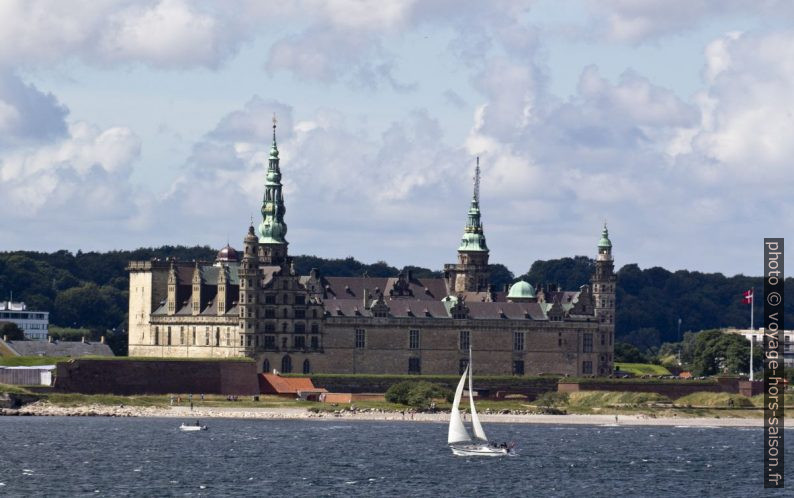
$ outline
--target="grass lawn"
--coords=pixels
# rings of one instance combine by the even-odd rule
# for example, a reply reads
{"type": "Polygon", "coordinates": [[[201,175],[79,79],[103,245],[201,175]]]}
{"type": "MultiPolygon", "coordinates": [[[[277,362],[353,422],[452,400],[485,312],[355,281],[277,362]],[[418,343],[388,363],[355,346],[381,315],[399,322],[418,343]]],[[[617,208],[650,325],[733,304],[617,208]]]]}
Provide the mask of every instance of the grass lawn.
{"type": "Polygon", "coordinates": [[[0,366],[30,366],[53,365],[59,362],[67,361],[71,359],[67,357],[55,357],[33,356],[11,356],[9,357],[0,357],[0,366]]]}
{"type": "Polygon", "coordinates": [[[616,362],[615,364],[616,370],[618,367],[621,372],[631,373],[638,376],[645,375],[650,375],[661,376],[672,375],[668,369],[660,365],[653,364],[631,363],[622,363],[616,362]]]}

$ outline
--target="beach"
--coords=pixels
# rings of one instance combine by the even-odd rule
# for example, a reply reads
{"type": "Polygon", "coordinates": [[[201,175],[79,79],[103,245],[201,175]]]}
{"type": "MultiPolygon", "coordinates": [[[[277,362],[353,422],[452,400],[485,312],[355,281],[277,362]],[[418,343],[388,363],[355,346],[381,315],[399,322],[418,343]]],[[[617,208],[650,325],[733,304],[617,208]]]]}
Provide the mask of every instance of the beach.
{"type": "MultiPolygon", "coordinates": [[[[344,421],[394,421],[444,423],[449,421],[449,413],[401,412],[374,409],[323,411],[317,412],[302,408],[282,407],[218,407],[196,406],[192,408],[185,406],[161,407],[99,405],[59,406],[40,401],[15,409],[0,410],[0,414],[7,416],[85,416],[173,418],[190,420],[220,418],[261,419],[303,419],[344,421]]],[[[534,424],[568,425],[639,426],[733,427],[763,427],[763,418],[670,417],[657,417],[640,414],[613,415],[601,414],[576,414],[560,415],[538,414],[484,414],[479,414],[481,422],[488,423],[534,424]]]]}

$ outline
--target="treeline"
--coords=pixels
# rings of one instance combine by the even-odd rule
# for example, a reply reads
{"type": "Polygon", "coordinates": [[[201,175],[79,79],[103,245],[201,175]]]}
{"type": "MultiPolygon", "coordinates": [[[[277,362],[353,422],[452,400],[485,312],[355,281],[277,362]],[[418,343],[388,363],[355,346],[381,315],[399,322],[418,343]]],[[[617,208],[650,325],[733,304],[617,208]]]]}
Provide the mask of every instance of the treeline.
{"type": "MultiPolygon", "coordinates": [[[[0,253],[0,300],[12,299],[26,302],[31,309],[50,311],[51,324],[62,327],[115,330],[127,329],[128,277],[125,268],[129,261],[173,257],[183,261],[196,259],[213,261],[218,250],[207,247],[164,246],[159,248],[144,248],[131,251],[113,251],[104,253],[59,251],[52,253],[21,251],[0,253]]],[[[679,340],[678,318],[682,319],[680,333],[731,326],[746,328],[749,324],[749,307],[740,303],[742,292],[754,286],[759,297],[763,286],[761,277],[733,276],[685,271],[671,272],[658,267],[643,270],[633,263],[619,268],[617,284],[617,317],[616,326],[618,338],[643,350],[679,340]]],[[[491,265],[491,283],[497,291],[520,278],[534,285],[553,285],[566,290],[574,290],[589,281],[594,269],[594,261],[587,256],[533,262],[528,272],[516,278],[504,265],[491,265]]],[[[323,275],[387,277],[409,269],[415,277],[440,277],[442,272],[416,266],[399,269],[381,261],[371,264],[362,263],[353,258],[327,259],[314,256],[295,256],[296,271],[303,274],[316,267],[323,275]]],[[[761,324],[762,303],[757,299],[755,312],[757,326],[761,324]]],[[[794,278],[785,281],[787,295],[794,295],[794,278]]],[[[791,298],[784,307],[790,321],[794,302],[791,298]]]]}

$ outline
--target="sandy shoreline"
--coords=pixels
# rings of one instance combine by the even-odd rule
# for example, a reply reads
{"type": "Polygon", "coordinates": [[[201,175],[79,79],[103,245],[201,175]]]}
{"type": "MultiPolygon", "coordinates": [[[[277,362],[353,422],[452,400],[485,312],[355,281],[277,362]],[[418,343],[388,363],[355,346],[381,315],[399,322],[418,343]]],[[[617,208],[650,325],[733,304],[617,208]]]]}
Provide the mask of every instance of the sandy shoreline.
{"type": "MultiPolygon", "coordinates": [[[[63,407],[41,402],[36,402],[16,410],[6,409],[1,411],[4,416],[90,416],[179,418],[188,420],[218,418],[265,419],[277,419],[349,421],[363,420],[372,421],[394,421],[447,423],[448,413],[406,413],[370,410],[327,412],[316,413],[300,408],[249,408],[196,406],[192,411],[189,407],[150,407],[128,406],[90,405],[72,407],[63,407]]],[[[729,427],[762,427],[763,421],[760,417],[749,419],[742,418],[682,417],[653,417],[645,415],[619,415],[616,422],[615,415],[580,414],[562,415],[520,414],[480,414],[480,420],[489,423],[526,423],[530,424],[619,426],[623,425],[642,426],[729,427]]]]}

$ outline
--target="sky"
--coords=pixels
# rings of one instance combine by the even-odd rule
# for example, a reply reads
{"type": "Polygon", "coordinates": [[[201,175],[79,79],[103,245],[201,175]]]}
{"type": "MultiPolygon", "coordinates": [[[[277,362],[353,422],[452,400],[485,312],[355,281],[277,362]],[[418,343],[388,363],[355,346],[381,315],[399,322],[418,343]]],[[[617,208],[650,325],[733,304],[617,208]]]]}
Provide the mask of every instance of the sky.
{"type": "Polygon", "coordinates": [[[108,250],[178,244],[240,247],[251,218],[258,224],[274,113],[277,117],[290,253],[434,268],[454,262],[471,196],[476,156],[482,168],[481,210],[492,261],[522,275],[535,260],[594,254],[603,222],[608,222],[616,265],[762,275],[763,237],[784,237],[794,229],[794,3],[783,0],[549,0],[520,1],[400,0],[191,1],[183,0],[0,0],[0,250],[108,250]]]}

